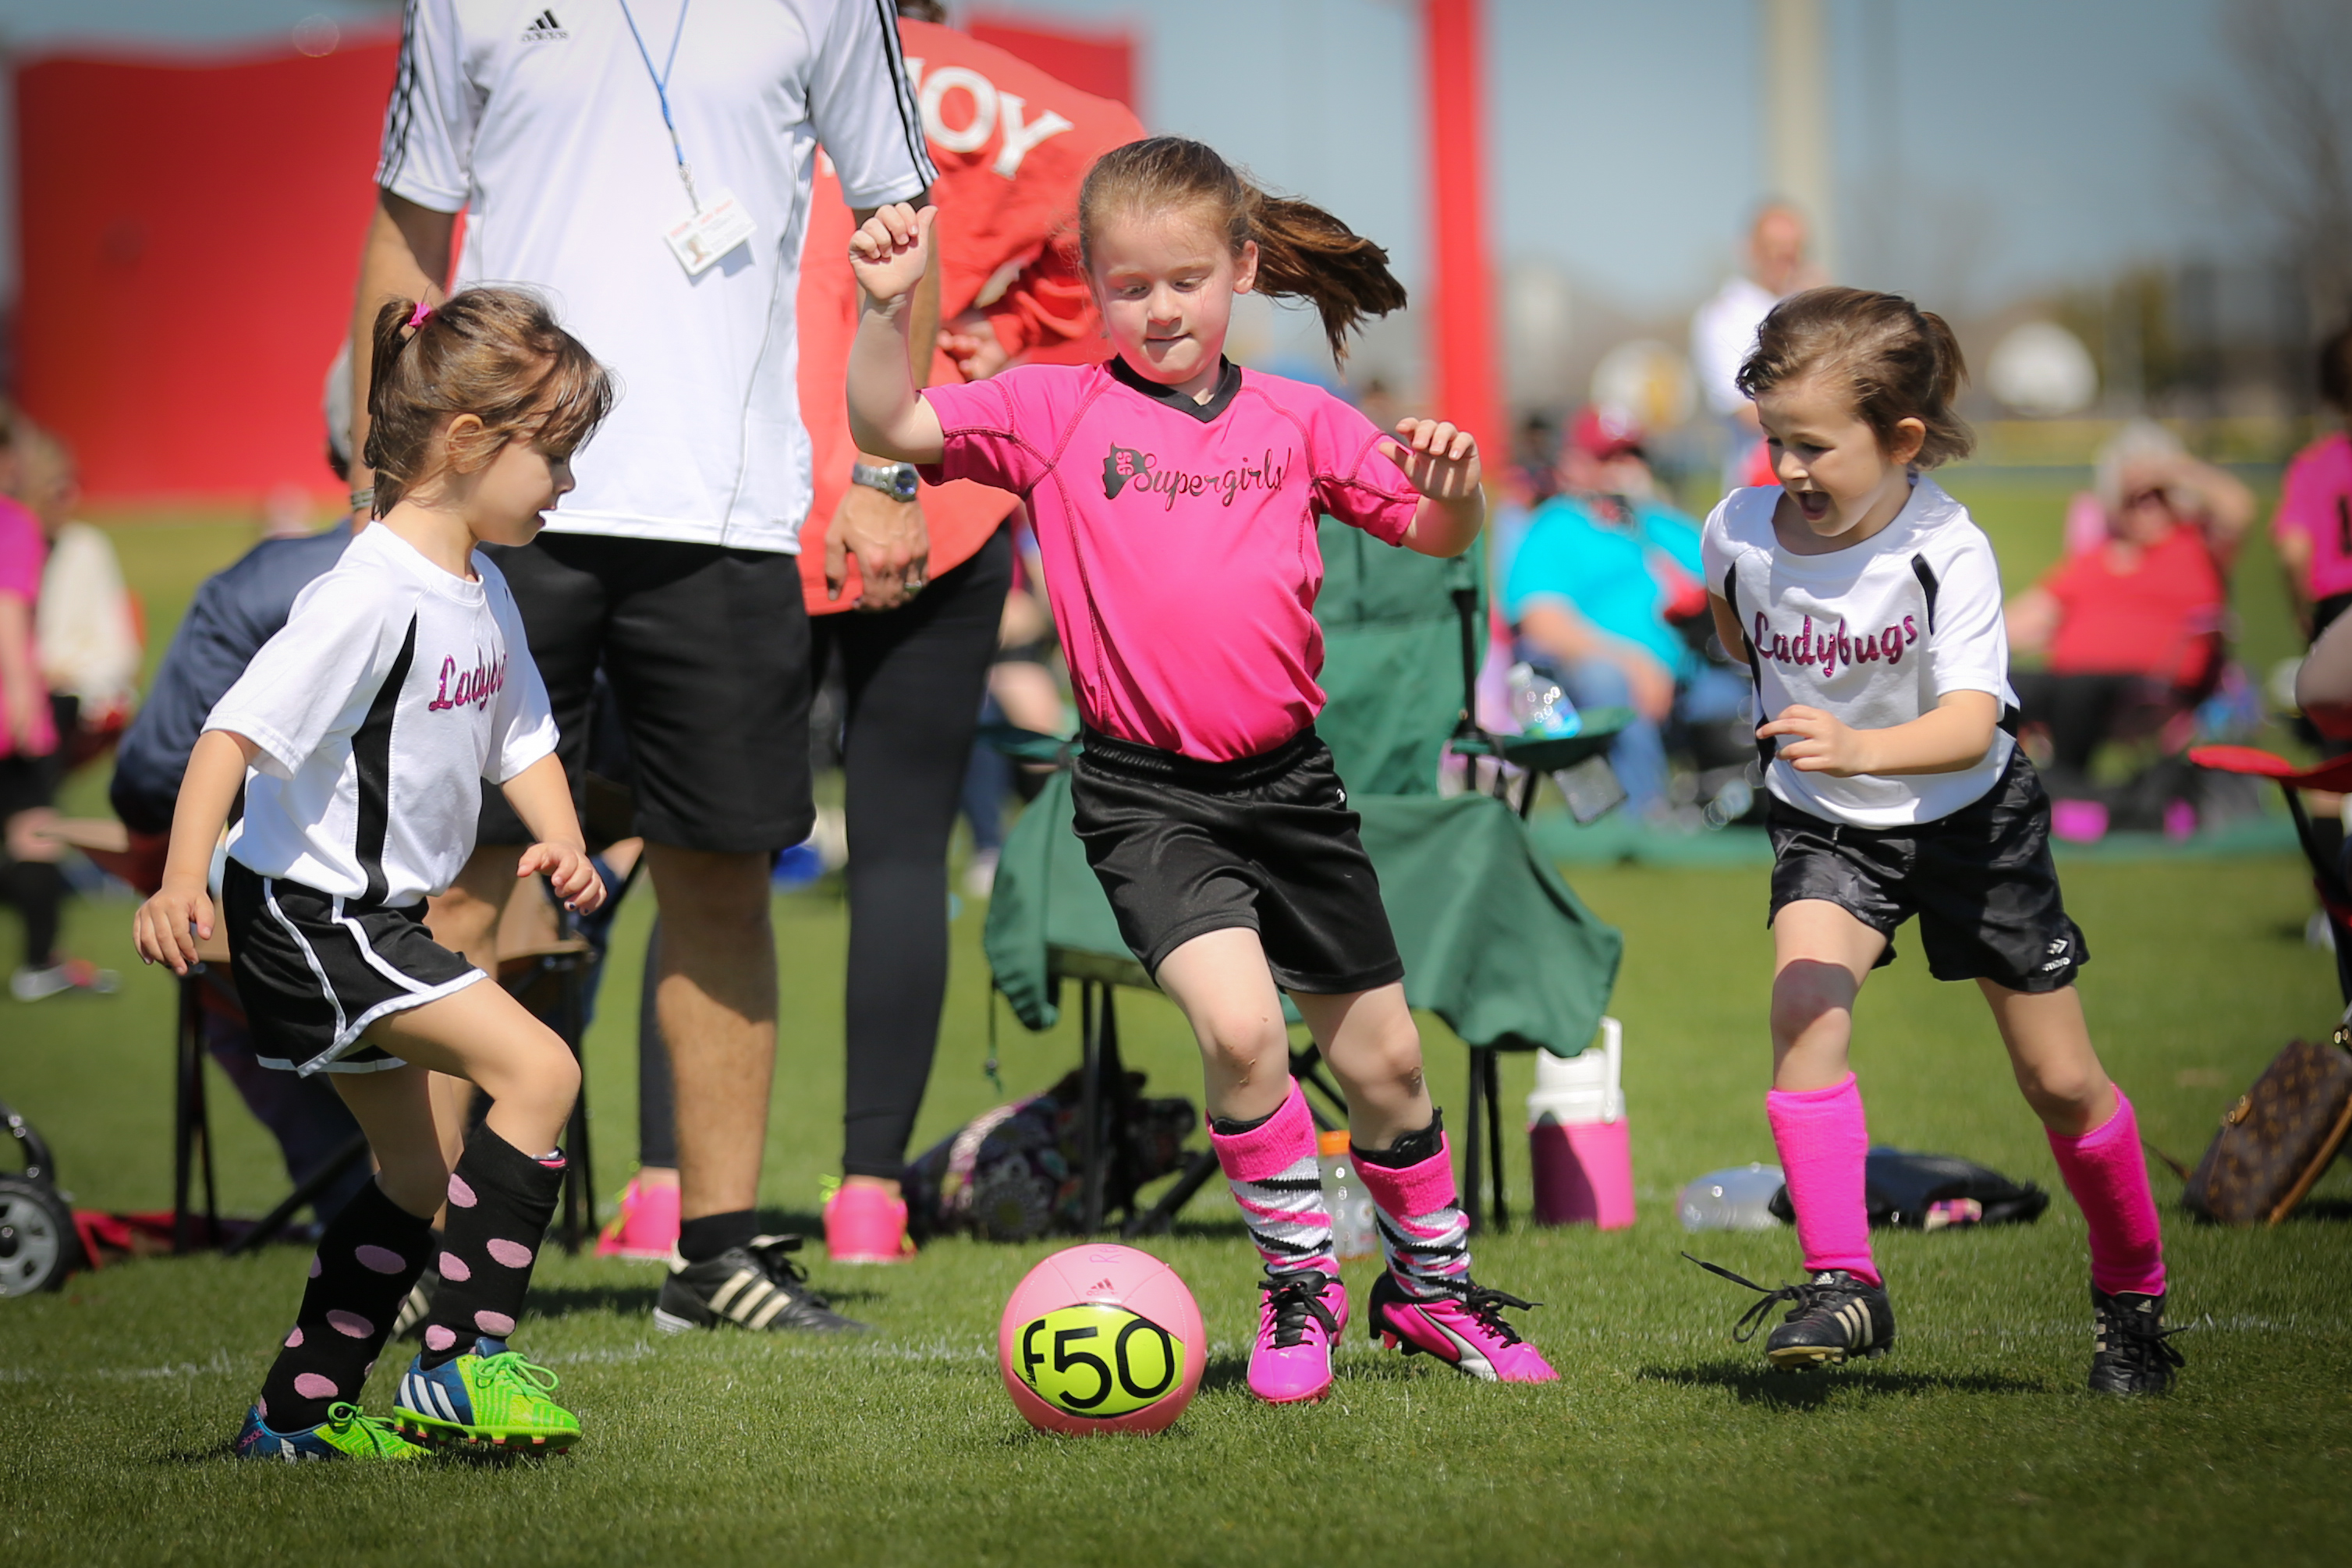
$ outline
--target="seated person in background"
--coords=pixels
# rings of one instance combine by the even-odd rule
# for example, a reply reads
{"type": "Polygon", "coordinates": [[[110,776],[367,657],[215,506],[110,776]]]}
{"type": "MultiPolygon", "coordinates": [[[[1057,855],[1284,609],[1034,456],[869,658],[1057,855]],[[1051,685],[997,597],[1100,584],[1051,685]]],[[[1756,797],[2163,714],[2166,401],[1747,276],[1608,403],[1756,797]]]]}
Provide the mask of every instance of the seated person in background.
{"type": "Polygon", "coordinates": [[[2070,556],[2008,605],[2006,627],[2012,654],[2043,655],[2046,667],[2011,674],[2026,726],[2045,735],[2053,792],[2086,789],[2091,759],[2127,705],[2153,703],[2178,709],[2191,707],[2210,691],[2224,662],[2228,568],[2255,510],[2252,496],[2234,477],[2192,458],[2160,426],[2136,422],[2118,436],[2100,459],[2099,494],[2107,514],[2107,537],[2100,548],[2070,556]]]}
{"type": "Polygon", "coordinates": [[[1579,708],[1624,705],[1637,716],[1613,742],[1610,756],[1633,812],[1654,816],[1665,809],[1668,778],[1664,727],[1671,722],[1706,723],[1736,717],[1748,689],[1744,677],[1707,664],[1676,624],[1706,614],[1698,524],[1658,500],[1636,427],[1614,416],[1589,406],[1576,417],[1559,463],[1560,492],[1537,509],[1505,581],[1504,602],[1523,658],[1551,672],[1579,708]]]}
{"type": "Polygon", "coordinates": [[[106,531],[72,517],[80,499],[78,469],[71,450],[60,437],[33,426],[19,425],[20,497],[37,517],[49,547],[36,612],[36,640],[44,677],[50,691],[68,773],[104,752],[119,736],[135,708],[143,638],[137,605],[125,585],[117,554],[106,531]]]}
{"type": "Polygon", "coordinates": [[[2272,526],[2274,544],[2288,574],[2291,600],[2308,637],[2315,640],[2352,603],[2352,323],[2331,334],[2319,350],[2319,388],[2323,400],[2336,411],[2339,424],[2298,452],[2287,469],[2272,526]]]}

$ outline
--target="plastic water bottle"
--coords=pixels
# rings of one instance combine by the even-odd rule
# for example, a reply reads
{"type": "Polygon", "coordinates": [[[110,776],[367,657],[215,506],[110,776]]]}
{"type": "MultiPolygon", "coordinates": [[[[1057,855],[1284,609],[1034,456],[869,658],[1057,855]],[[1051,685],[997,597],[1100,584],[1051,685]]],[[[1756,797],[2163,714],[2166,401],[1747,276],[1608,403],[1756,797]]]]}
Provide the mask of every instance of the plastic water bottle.
{"type": "Polygon", "coordinates": [[[1326,1205],[1332,1221],[1336,1256],[1343,1261],[1378,1255],[1380,1247],[1372,1203],[1369,1192],[1354,1170],[1348,1131],[1340,1130],[1318,1134],[1318,1166],[1326,1205]]]}
{"type": "Polygon", "coordinates": [[[1532,666],[1523,661],[1513,665],[1506,675],[1512,713],[1522,735],[1539,738],[1562,738],[1575,735],[1580,731],[1580,720],[1573,704],[1558,683],[1535,670],[1532,666]]]}
{"type": "Polygon", "coordinates": [[[1719,1230],[1767,1230],[1778,1228],[1781,1222],[1770,1213],[1769,1203],[1784,1184],[1783,1172],[1776,1166],[1750,1163],[1748,1166],[1708,1173],[1684,1186],[1676,1197],[1677,1215],[1685,1231],[1719,1230]]]}

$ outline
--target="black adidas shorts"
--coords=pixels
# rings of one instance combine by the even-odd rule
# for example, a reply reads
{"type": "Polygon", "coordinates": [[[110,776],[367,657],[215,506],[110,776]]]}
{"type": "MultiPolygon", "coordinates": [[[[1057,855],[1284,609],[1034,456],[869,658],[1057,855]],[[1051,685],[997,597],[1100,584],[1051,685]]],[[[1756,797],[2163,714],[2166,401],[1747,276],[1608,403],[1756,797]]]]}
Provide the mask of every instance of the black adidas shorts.
{"type": "MultiPolygon", "coordinates": [[[[583,790],[596,673],[601,661],[617,703],[635,770],[635,830],[656,842],[716,853],[770,853],[803,843],[814,826],[809,736],[811,636],[796,555],[686,542],[545,532],[529,546],[485,548],[512,590],[559,729],[559,752],[578,800],[583,790]]],[[[521,845],[530,837],[499,792],[485,791],[477,844],[521,845]]]]}
{"type": "Polygon", "coordinates": [[[1378,886],[1328,751],[1310,727],[1273,751],[1227,763],[1208,763],[1087,731],[1071,777],[1076,828],[1116,914],[1122,936],[1143,966],[1153,973],[1177,946],[1212,931],[1238,928],[1257,931],[1277,984],[1307,994],[1349,994],[1401,981],[1403,972],[1378,886]]]}
{"type": "Polygon", "coordinates": [[[1938,820],[1898,828],[1865,829],[1832,823],[1772,798],[1767,818],[1775,856],[1769,923],[1790,903],[1813,899],[1834,903],[1889,939],[1877,966],[1893,963],[1895,931],[1915,913],[1931,973],[1938,981],[1987,980],[2014,991],[2042,994],[2068,985],[2089,955],[2082,932],[2065,913],[2050,848],[2050,803],[2033,766],[2019,749],[1997,784],[1976,802],[1938,820]]]}
{"type": "Polygon", "coordinates": [[[406,1064],[360,1037],[368,1026],[389,1014],[438,999],[485,978],[484,973],[433,941],[423,921],[424,903],[398,909],[331,896],[288,879],[263,878],[232,858],[224,871],[223,907],[236,985],[262,1066],[302,1074],[370,1072],[399,1068],[406,1064]]]}

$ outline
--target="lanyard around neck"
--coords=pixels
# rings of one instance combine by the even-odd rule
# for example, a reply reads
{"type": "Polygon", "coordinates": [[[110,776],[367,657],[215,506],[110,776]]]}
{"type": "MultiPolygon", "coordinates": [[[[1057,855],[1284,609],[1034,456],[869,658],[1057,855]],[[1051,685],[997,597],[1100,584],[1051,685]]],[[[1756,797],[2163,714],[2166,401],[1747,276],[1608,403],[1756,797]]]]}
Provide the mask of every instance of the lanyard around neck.
{"type": "Polygon", "coordinates": [[[669,50],[660,72],[656,72],[644,39],[625,0],[617,0],[656,91],[662,115],[672,143],[677,164],[690,203],[698,215],[701,210],[690,167],[685,159],[667,95],[667,82],[674,68],[676,55],[690,0],[682,0],[669,50]]]}

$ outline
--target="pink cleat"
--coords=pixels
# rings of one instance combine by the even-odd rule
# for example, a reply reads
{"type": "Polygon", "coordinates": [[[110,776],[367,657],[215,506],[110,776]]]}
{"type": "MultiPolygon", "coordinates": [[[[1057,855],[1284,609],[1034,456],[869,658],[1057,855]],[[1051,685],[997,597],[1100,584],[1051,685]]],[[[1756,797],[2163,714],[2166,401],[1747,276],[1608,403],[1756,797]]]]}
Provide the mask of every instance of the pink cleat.
{"type": "Polygon", "coordinates": [[[1247,1385],[1257,1397],[1275,1405],[1320,1400],[1332,1386],[1331,1349],[1344,1331],[1349,1313],[1348,1297],[1342,1281],[1311,1269],[1268,1278],[1260,1287],[1265,1293],[1260,1327],[1249,1364],[1247,1385]]]}
{"type": "Polygon", "coordinates": [[[621,1196],[618,1214],[599,1234],[595,1255],[648,1261],[667,1261],[677,1242],[680,1226],[680,1194],[677,1185],[647,1186],[633,1176],[621,1196]]]}
{"type": "Polygon", "coordinates": [[[823,1210],[827,1252],[832,1262],[845,1264],[890,1264],[903,1262],[915,1256],[916,1247],[907,1234],[908,1207],[902,1197],[893,1196],[886,1189],[861,1183],[845,1183],[826,1200],[823,1210]]]}
{"type": "Polygon", "coordinates": [[[1461,1289],[1425,1299],[1410,1295],[1385,1271],[1375,1284],[1369,1305],[1368,1333],[1386,1346],[1402,1350],[1407,1355],[1423,1352],[1471,1376],[1488,1381],[1531,1384],[1556,1381],[1558,1374],[1538,1352],[1498,1316],[1502,1308],[1527,1310],[1536,1305],[1500,1291],[1473,1285],[1465,1279],[1461,1289]]]}

